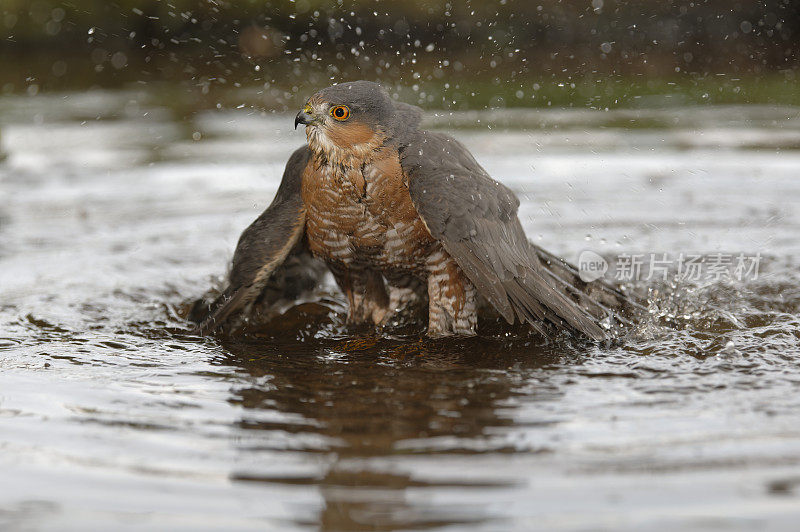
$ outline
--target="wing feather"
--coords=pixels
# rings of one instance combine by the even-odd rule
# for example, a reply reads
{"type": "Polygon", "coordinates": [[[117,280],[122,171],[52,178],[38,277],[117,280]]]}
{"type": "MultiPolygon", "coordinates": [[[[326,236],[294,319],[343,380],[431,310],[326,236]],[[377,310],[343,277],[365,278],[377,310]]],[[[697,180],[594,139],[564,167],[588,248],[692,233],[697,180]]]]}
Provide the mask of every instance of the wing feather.
{"type": "Polygon", "coordinates": [[[294,152],[287,163],[280,186],[272,203],[241,235],[234,256],[228,285],[221,295],[209,306],[207,317],[193,330],[197,334],[203,335],[214,331],[234,314],[246,310],[260,294],[270,278],[302,240],[305,224],[305,209],[302,201],[301,190],[302,175],[310,159],[310,150],[305,145],[294,152]]]}
{"type": "Polygon", "coordinates": [[[527,322],[546,335],[552,325],[574,329],[596,340],[602,340],[609,337],[604,321],[615,312],[611,309],[629,303],[625,295],[608,286],[578,283],[577,272],[565,262],[529,243],[517,216],[519,201],[512,191],[492,179],[461,143],[446,135],[424,131],[417,131],[406,136],[401,145],[401,164],[408,180],[410,194],[415,207],[431,233],[456,261],[481,295],[511,324],[516,320],[527,322]]]}

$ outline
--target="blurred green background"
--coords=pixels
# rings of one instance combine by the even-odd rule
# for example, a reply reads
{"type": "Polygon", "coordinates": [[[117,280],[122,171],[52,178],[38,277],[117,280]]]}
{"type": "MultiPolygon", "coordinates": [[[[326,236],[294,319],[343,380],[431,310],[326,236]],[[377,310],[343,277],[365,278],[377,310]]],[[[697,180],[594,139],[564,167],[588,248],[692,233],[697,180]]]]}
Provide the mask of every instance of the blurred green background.
{"type": "Polygon", "coordinates": [[[340,81],[360,78],[380,81],[404,93],[404,98],[430,108],[458,109],[494,107],[559,106],[596,108],[699,103],[759,103],[800,105],[797,81],[800,45],[800,0],[621,1],[605,0],[513,0],[458,2],[435,0],[411,2],[299,0],[292,1],[152,0],[0,0],[0,94],[147,86],[188,96],[200,105],[232,105],[247,92],[268,108],[283,109],[296,104],[295,94],[340,81]]]}

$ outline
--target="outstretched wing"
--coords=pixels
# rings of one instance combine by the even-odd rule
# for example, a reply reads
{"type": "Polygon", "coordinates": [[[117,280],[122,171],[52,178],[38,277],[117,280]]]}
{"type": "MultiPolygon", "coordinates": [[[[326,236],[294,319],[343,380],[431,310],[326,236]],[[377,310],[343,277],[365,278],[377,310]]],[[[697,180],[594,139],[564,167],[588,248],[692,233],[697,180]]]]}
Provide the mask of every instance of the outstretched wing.
{"type": "Polygon", "coordinates": [[[510,324],[515,318],[528,323],[545,334],[547,322],[572,328],[598,340],[609,338],[603,322],[612,312],[582,287],[574,287],[564,280],[566,270],[563,262],[553,262],[552,266],[543,264],[535,247],[529,243],[517,216],[519,201],[511,190],[492,179],[461,143],[446,135],[424,131],[419,131],[405,139],[401,151],[401,165],[407,177],[411,197],[415,207],[434,238],[440,241],[478,290],[510,324]]]}
{"type": "Polygon", "coordinates": [[[259,295],[272,275],[302,238],[305,224],[305,210],[301,195],[301,184],[302,176],[310,158],[310,150],[305,146],[294,152],[287,163],[280,186],[272,203],[241,235],[233,259],[228,286],[210,306],[207,316],[194,331],[198,334],[208,334],[225,322],[233,313],[246,309],[259,295]]]}

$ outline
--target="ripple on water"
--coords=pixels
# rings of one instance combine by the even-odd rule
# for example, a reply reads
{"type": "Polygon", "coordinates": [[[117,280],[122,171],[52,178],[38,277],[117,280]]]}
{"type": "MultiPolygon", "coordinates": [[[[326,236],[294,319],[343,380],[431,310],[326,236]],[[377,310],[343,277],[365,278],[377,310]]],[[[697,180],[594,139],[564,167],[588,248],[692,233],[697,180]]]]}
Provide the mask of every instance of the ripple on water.
{"type": "Polygon", "coordinates": [[[240,231],[269,203],[282,173],[283,159],[303,137],[291,135],[291,117],[207,111],[178,124],[156,96],[133,92],[0,101],[6,160],[0,164],[0,192],[14,199],[0,207],[0,468],[0,528],[48,528],[328,529],[591,529],[701,528],[710,516],[722,523],[768,525],[787,515],[796,523],[800,451],[800,270],[796,261],[798,151],[757,150],[764,143],[792,141],[797,133],[774,135],[764,121],[787,116],[787,109],[679,111],[680,129],[669,129],[673,111],[634,112],[655,126],[634,132],[613,125],[633,111],[513,113],[513,118],[551,131],[457,132],[491,173],[520,192],[522,223],[537,242],[572,259],[589,244],[605,255],[633,249],[769,251],[760,279],[741,284],[651,284],[649,318],[623,342],[599,346],[563,337],[547,342],[525,331],[483,321],[484,336],[468,340],[419,340],[419,327],[380,337],[344,326],[343,300],[325,285],[320,301],[292,305],[271,325],[235,338],[195,338],[178,311],[188,298],[200,296],[224,272],[240,231]],[[32,127],[31,112],[60,122],[32,127]],[[99,123],[87,128],[80,121],[100,116],[99,123]],[[192,131],[202,131],[202,142],[191,141],[192,131]],[[735,134],[751,122],[757,131],[735,134]]]}

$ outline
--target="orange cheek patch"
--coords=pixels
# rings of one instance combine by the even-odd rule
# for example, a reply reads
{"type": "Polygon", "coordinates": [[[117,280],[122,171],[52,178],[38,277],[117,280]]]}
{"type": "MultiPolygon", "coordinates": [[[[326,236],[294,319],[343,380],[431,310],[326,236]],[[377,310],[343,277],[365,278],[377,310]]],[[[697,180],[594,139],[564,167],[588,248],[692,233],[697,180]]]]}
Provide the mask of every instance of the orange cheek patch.
{"type": "Polygon", "coordinates": [[[365,124],[357,122],[348,122],[339,124],[332,124],[328,127],[327,135],[332,142],[341,147],[346,147],[372,142],[376,135],[374,130],[365,124]]]}

